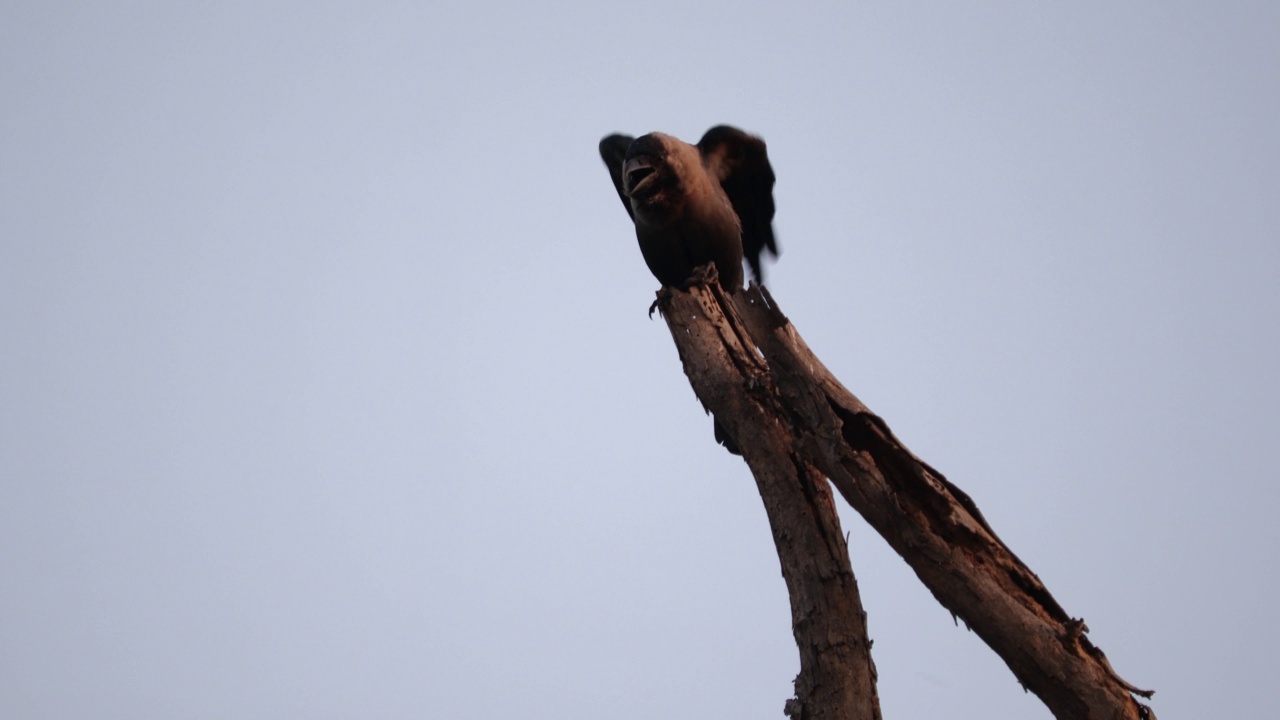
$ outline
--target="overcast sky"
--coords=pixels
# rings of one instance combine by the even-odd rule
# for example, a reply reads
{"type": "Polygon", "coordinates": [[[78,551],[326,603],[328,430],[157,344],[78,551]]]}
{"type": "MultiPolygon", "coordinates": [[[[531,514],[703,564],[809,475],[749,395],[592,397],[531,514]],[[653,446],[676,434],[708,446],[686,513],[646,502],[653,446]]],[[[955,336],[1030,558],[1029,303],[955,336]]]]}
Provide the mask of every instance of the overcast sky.
{"type": "MultiPolygon", "coordinates": [[[[765,137],[776,172],[780,261],[767,270],[770,290],[815,351],[919,455],[965,490],[1130,683],[1153,688],[1161,718],[1248,716],[1274,705],[1280,536],[1280,4],[1256,2],[750,4],[460,3],[46,3],[0,4],[0,716],[7,718],[780,718],[798,667],[784,585],[760,501],[745,465],[716,446],[662,322],[645,317],[655,287],[595,147],[605,133],[662,130],[693,141],[711,124],[730,123],[765,137]]],[[[885,718],[1050,718],[976,636],[958,626],[856,513],[842,514],[868,617],[885,718]]]]}

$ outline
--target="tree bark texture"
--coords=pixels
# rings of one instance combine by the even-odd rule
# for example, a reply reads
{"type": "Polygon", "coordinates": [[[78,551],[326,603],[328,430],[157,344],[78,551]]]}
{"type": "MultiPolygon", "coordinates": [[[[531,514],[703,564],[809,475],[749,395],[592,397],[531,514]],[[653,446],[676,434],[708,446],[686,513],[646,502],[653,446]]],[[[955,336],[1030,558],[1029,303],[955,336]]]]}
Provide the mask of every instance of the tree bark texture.
{"type": "Polygon", "coordinates": [[[1087,626],[1064,611],[1033,572],[997,537],[970,497],[906,449],[885,424],[838,381],[814,355],[765,290],[756,287],[728,296],[712,282],[660,295],[659,304],[696,395],[738,447],[755,477],[766,507],[792,603],[793,629],[802,660],[795,701],[787,706],[792,718],[879,718],[879,710],[865,621],[846,547],[824,476],[906,561],[939,602],[981,637],[1005,662],[1024,687],[1037,695],[1059,720],[1155,719],[1152,711],[1132,696],[1152,696],[1122,680],[1086,635],[1087,626]]]}
{"type": "Polygon", "coordinates": [[[688,376],[703,406],[714,413],[737,443],[756,480],[768,516],[791,601],[793,633],[800,652],[801,670],[795,681],[795,698],[786,704],[786,713],[794,720],[881,720],[865,617],[830,489],[822,472],[802,456],[792,423],[780,421],[787,413],[776,394],[757,391],[769,384],[769,370],[739,322],[724,315],[733,309],[716,298],[721,295],[717,284],[714,291],[695,287],[691,293],[672,293],[662,308],[688,376]]]}

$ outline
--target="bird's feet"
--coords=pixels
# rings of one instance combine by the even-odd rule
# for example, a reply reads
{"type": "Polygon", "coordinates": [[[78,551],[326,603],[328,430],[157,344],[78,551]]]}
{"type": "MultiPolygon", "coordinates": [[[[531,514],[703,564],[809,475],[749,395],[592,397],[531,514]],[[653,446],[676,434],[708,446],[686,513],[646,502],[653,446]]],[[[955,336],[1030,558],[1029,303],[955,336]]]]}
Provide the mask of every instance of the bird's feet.
{"type": "Polygon", "coordinates": [[[692,287],[701,285],[704,286],[719,282],[718,271],[713,261],[695,268],[689,278],[684,281],[680,288],[682,290],[687,290],[692,287]]]}
{"type": "Polygon", "coordinates": [[[649,308],[649,318],[652,319],[652,316],[655,310],[660,310],[660,306],[669,300],[671,296],[671,289],[664,285],[656,292],[656,298],[649,308]]]}
{"type": "MultiPolygon", "coordinates": [[[[708,286],[719,283],[719,275],[714,263],[711,262],[694,268],[692,273],[677,289],[684,291],[696,286],[708,286]]],[[[649,314],[651,319],[655,310],[660,310],[660,306],[671,297],[672,288],[664,285],[657,293],[657,297],[650,307],[649,314]]]]}

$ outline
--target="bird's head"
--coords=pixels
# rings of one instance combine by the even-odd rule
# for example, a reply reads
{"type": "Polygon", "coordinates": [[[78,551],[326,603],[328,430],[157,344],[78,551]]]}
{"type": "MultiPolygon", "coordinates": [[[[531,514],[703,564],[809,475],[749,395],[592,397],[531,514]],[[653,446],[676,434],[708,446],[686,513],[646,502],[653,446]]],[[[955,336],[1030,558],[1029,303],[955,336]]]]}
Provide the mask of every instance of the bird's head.
{"type": "Polygon", "coordinates": [[[671,217],[677,211],[682,200],[682,188],[683,166],[692,160],[699,163],[697,149],[670,136],[660,133],[649,133],[632,142],[626,154],[622,173],[623,191],[629,199],[636,216],[648,220],[658,220],[671,217]]]}

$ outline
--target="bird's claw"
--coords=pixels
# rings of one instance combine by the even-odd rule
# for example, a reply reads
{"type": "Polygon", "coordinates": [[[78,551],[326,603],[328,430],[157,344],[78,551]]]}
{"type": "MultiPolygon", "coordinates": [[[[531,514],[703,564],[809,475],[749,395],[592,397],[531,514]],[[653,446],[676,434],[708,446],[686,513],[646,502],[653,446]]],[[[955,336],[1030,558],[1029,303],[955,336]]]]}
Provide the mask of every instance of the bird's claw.
{"type": "MultiPolygon", "coordinates": [[[[713,261],[694,268],[691,274],[677,289],[684,291],[696,286],[708,286],[719,283],[718,271],[713,261]]],[[[673,288],[664,285],[657,293],[657,297],[649,309],[650,320],[655,310],[661,310],[660,306],[670,298],[673,288]]]]}
{"type": "Polygon", "coordinates": [[[661,305],[669,299],[671,295],[671,289],[666,286],[662,286],[656,293],[656,298],[650,306],[648,314],[651,320],[655,310],[661,311],[661,305]]]}
{"type": "Polygon", "coordinates": [[[689,278],[682,284],[680,289],[685,290],[695,286],[705,286],[719,282],[718,271],[713,261],[695,268],[689,278]]]}

